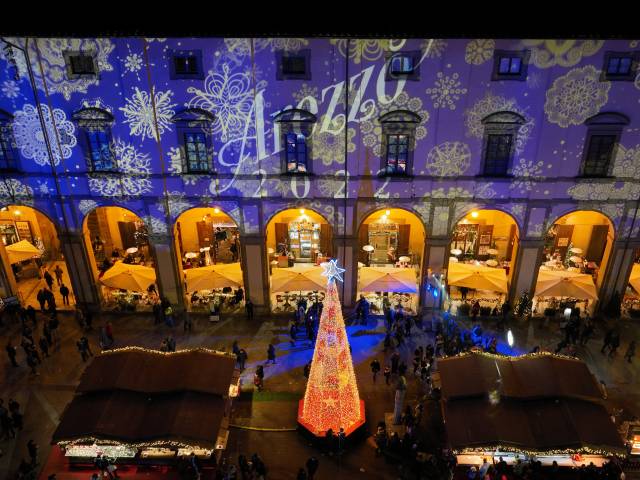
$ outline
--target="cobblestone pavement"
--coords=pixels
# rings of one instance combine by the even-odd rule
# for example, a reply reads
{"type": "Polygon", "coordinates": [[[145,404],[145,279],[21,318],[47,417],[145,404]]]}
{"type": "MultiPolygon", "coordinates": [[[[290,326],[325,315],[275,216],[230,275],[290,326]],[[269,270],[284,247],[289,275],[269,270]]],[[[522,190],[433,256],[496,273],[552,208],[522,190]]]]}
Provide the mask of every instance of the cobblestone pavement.
{"type": "MultiPolygon", "coordinates": [[[[373,448],[365,441],[359,443],[341,459],[322,455],[295,431],[276,432],[259,430],[296,428],[297,403],[305,391],[303,367],[311,358],[312,350],[307,342],[290,345],[286,318],[257,318],[250,322],[243,318],[227,318],[216,324],[209,323],[205,316],[195,318],[193,333],[184,333],[180,324],[172,331],[164,325],[154,325],[151,315],[113,315],[97,317],[89,337],[94,354],[98,349],[98,328],[108,320],[112,321],[116,346],[135,345],[157,349],[166,335],[173,334],[179,349],[202,346],[230,351],[234,339],[248,352],[247,368],[242,376],[243,394],[234,403],[232,424],[256,429],[232,428],[227,452],[234,462],[240,452],[249,455],[257,451],[268,464],[271,479],[291,479],[311,454],[320,458],[319,478],[372,479],[399,478],[398,467],[375,457],[373,448]],[[266,361],[269,342],[277,346],[277,364],[265,367],[265,393],[253,394],[252,376],[256,365],[266,361]]],[[[27,457],[26,443],[33,438],[40,447],[41,465],[48,455],[50,439],[66,404],[71,399],[84,365],[74,343],[82,334],[72,315],[61,313],[60,346],[39,368],[39,376],[30,375],[21,347],[18,356],[19,367],[12,368],[3,348],[10,337],[16,345],[20,342],[17,324],[0,326],[3,339],[0,366],[3,399],[15,398],[21,405],[25,415],[25,426],[15,439],[0,441],[0,478],[11,478],[21,459],[27,457]]],[[[621,333],[621,344],[618,355],[611,360],[599,352],[607,324],[598,325],[595,338],[577,354],[587,362],[593,374],[607,385],[610,407],[622,408],[624,417],[640,414],[640,390],[637,385],[639,358],[628,364],[622,357],[629,341],[638,337],[638,324],[628,320],[608,321],[619,326],[621,333]]],[[[368,429],[375,432],[375,426],[393,406],[393,387],[386,386],[382,377],[374,385],[368,365],[374,357],[386,363],[392,352],[382,353],[383,330],[382,319],[371,319],[368,326],[348,326],[361,397],[366,401],[368,429]]],[[[500,333],[500,351],[508,353],[525,353],[535,345],[554,350],[560,336],[558,323],[539,320],[510,322],[515,339],[514,349],[509,349],[500,333]]],[[[412,338],[399,350],[407,365],[411,365],[412,353],[416,346],[433,341],[430,331],[420,331],[414,327],[412,338]]],[[[420,393],[409,368],[407,401],[414,403],[420,393]]],[[[41,334],[42,320],[41,316],[34,337],[37,341],[41,334]]],[[[485,335],[491,335],[492,324],[484,321],[485,335]]],[[[62,472],[42,472],[43,474],[58,473],[58,480],[66,479],[62,472]]],[[[461,325],[470,328],[471,323],[460,321],[461,325]]]]}

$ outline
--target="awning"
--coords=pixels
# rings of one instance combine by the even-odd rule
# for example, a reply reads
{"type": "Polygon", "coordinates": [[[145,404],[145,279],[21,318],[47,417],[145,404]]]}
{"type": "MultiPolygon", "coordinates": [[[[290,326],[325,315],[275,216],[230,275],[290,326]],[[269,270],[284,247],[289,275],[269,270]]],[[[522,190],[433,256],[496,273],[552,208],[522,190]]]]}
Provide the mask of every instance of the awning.
{"type": "Polygon", "coordinates": [[[100,280],[105,285],[112,288],[125,289],[125,290],[142,292],[147,291],[148,287],[156,282],[156,277],[155,268],[132,264],[125,264],[120,261],[104,273],[100,280]]]}
{"type": "Polygon", "coordinates": [[[377,267],[363,267],[359,269],[359,285],[358,290],[364,292],[385,292],[408,293],[418,293],[416,274],[415,270],[411,268],[377,267]]]}
{"type": "Polygon", "coordinates": [[[482,265],[449,262],[448,277],[448,285],[452,286],[465,287],[480,290],[487,290],[507,293],[508,289],[506,271],[501,268],[493,268],[482,265]]]}
{"type": "Polygon", "coordinates": [[[42,252],[36,247],[32,244],[26,240],[23,240],[10,245],[5,248],[9,258],[10,263],[13,264],[28,260],[34,257],[38,257],[42,255],[42,252]]]}
{"type": "Polygon", "coordinates": [[[640,264],[634,263],[629,280],[629,284],[636,290],[636,292],[640,293],[640,264]]]}
{"type": "Polygon", "coordinates": [[[298,265],[288,268],[273,268],[271,278],[271,290],[273,293],[277,292],[300,291],[322,291],[326,290],[327,280],[321,273],[325,270],[320,266],[315,266],[298,265]]]}
{"type": "Polygon", "coordinates": [[[540,270],[536,286],[535,295],[538,296],[561,297],[571,297],[581,299],[594,300],[598,298],[595,284],[591,275],[561,270],[540,270]]]}
{"type": "Polygon", "coordinates": [[[186,279],[187,291],[192,292],[202,290],[208,290],[229,287],[237,288],[243,285],[242,270],[239,262],[227,264],[219,264],[184,270],[186,279]]]}

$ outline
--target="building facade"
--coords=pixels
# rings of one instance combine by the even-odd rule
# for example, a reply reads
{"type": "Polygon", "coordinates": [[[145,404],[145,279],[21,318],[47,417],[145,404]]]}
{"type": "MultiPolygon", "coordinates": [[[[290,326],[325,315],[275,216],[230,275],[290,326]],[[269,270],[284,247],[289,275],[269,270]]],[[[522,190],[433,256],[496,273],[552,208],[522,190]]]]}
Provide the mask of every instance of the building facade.
{"type": "MultiPolygon", "coordinates": [[[[245,292],[259,310],[270,306],[270,223],[289,209],[312,211],[330,226],[323,249],[346,268],[341,294],[345,307],[354,306],[358,291],[357,269],[363,242],[359,232],[371,214],[389,209],[406,212],[421,230],[409,247],[419,267],[419,306],[439,308],[438,288],[449,261],[452,238],[457,223],[471,211],[496,210],[507,214],[515,221],[517,249],[511,261],[509,293],[513,299],[524,291],[534,292],[548,230],[566,214],[583,211],[599,213],[609,225],[599,260],[598,295],[601,303],[625,291],[640,242],[640,82],[636,76],[639,47],[636,40],[411,39],[256,38],[106,38],[90,39],[4,38],[0,55],[0,117],[3,146],[0,188],[0,206],[12,209],[29,207],[52,222],[77,302],[98,308],[102,296],[96,281],[96,260],[87,223],[108,220],[87,218],[101,207],[120,207],[145,224],[160,292],[177,305],[185,306],[185,291],[176,221],[193,208],[216,208],[234,221],[239,234],[239,254],[245,292]]],[[[17,289],[6,251],[2,255],[1,289],[7,297],[17,289]]]]}

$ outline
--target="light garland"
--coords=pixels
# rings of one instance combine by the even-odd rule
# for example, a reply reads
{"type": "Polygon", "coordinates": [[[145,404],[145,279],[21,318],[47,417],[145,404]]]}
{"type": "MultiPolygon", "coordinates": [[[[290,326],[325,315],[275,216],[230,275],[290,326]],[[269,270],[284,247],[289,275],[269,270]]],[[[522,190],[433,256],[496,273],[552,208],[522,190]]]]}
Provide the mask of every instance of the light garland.
{"type": "MultiPolygon", "coordinates": [[[[347,436],[364,423],[364,402],[360,400],[350,349],[334,277],[339,278],[340,267],[335,274],[332,267],[325,267],[329,277],[324,306],[321,317],[311,368],[304,398],[300,401],[298,419],[299,423],[316,436],[325,435],[327,430],[331,429],[337,434],[342,427],[347,436]]],[[[327,263],[336,267],[335,260],[327,263]]]]}
{"type": "Polygon", "coordinates": [[[618,451],[589,447],[591,446],[584,446],[577,448],[557,449],[543,450],[527,449],[506,445],[488,445],[484,448],[479,447],[471,448],[452,449],[452,452],[457,455],[476,454],[485,454],[492,452],[518,453],[523,455],[532,456],[567,455],[568,456],[578,454],[593,455],[597,455],[609,457],[617,456],[618,457],[626,457],[626,452],[623,453],[622,449],[618,451]]]}
{"type": "Polygon", "coordinates": [[[91,444],[110,446],[122,446],[128,448],[168,448],[178,448],[194,449],[211,450],[212,446],[204,446],[196,444],[188,444],[183,442],[168,440],[163,440],[140,442],[135,443],[125,442],[116,442],[112,440],[91,436],[70,440],[62,440],[57,442],[57,445],[62,448],[66,448],[69,446],[75,446],[91,444]]]}
{"type": "Polygon", "coordinates": [[[199,347],[195,348],[178,350],[174,352],[169,352],[137,346],[127,346],[114,349],[102,351],[100,355],[108,355],[126,352],[138,352],[163,356],[175,356],[183,354],[187,354],[196,352],[200,352],[220,356],[224,356],[235,359],[235,355],[233,353],[215,350],[204,347],[199,347]]]}
{"type": "Polygon", "coordinates": [[[493,359],[516,361],[532,358],[549,357],[580,362],[583,362],[580,358],[546,351],[534,352],[521,355],[513,356],[503,354],[487,352],[481,350],[476,346],[469,351],[442,357],[444,359],[458,358],[473,355],[478,355],[487,357],[493,359]]]}

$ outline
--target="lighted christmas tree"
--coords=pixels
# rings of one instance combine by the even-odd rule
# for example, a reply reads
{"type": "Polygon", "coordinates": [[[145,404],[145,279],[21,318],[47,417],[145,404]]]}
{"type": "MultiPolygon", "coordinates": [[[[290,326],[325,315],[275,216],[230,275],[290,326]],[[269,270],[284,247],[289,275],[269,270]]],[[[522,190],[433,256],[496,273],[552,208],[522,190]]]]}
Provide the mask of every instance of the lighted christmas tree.
{"type": "Polygon", "coordinates": [[[324,436],[329,428],[336,433],[343,427],[346,436],[365,423],[364,401],[360,399],[347,335],[343,318],[335,280],[342,280],[340,274],[346,270],[338,267],[335,260],[323,264],[324,270],[323,274],[329,278],[308,382],[305,395],[299,405],[298,420],[301,425],[316,436],[324,436]]]}

